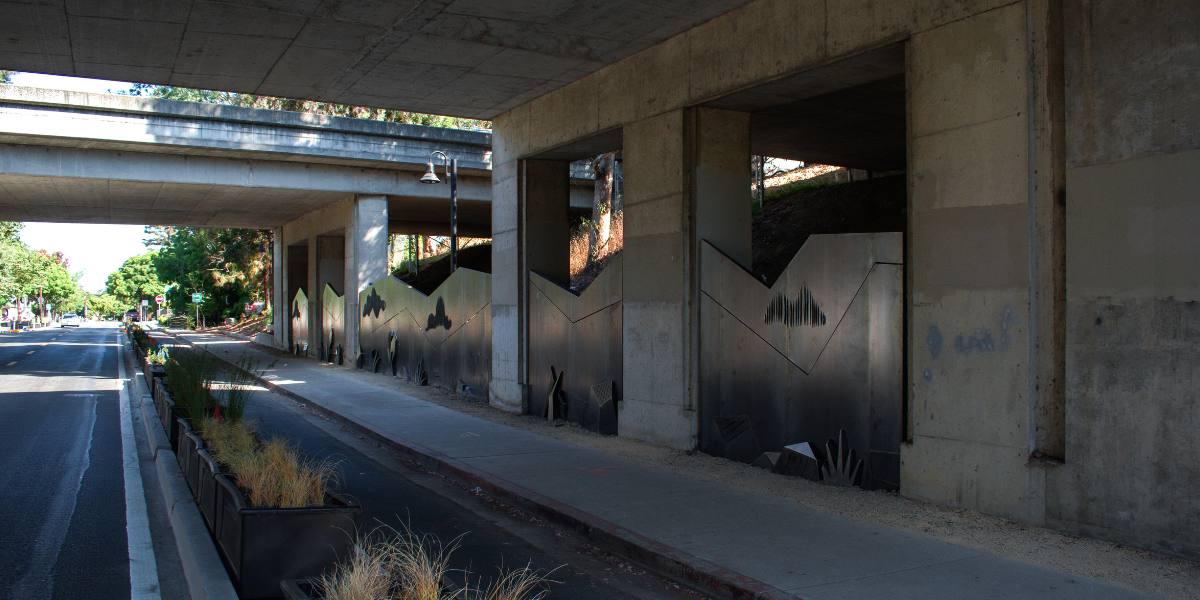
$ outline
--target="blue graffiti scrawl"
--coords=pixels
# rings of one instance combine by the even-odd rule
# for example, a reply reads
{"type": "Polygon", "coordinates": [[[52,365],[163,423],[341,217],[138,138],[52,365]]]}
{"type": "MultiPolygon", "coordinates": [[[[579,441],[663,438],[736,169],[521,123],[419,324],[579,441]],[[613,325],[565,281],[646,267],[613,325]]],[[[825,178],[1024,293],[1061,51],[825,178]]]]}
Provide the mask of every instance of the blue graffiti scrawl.
{"type": "Polygon", "coordinates": [[[818,327],[826,324],[826,316],[815,299],[806,285],[802,285],[800,291],[794,299],[781,292],[769,303],[764,318],[765,325],[781,320],[788,327],[805,326],[818,327]]]}

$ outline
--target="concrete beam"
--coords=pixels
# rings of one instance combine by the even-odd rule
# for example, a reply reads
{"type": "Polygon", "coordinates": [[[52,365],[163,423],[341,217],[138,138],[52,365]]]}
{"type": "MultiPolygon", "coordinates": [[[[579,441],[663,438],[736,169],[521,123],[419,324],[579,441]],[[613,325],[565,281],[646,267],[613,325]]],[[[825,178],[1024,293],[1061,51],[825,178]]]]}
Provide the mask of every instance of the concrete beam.
{"type": "Polygon", "coordinates": [[[460,174],[484,176],[491,166],[491,133],[303,113],[148,98],[0,85],[0,142],[8,143],[83,147],[127,151],[198,155],[329,164],[423,171],[431,151],[442,150],[459,159],[460,174]]]}

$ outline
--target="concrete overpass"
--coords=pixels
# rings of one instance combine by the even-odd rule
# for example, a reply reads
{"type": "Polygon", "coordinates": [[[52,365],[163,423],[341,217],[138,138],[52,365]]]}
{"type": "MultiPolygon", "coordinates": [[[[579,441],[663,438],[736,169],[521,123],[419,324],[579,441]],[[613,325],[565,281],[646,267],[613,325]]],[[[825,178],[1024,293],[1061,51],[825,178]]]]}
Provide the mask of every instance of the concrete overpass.
{"type": "MultiPolygon", "coordinates": [[[[1183,2],[1036,0],[859,2],[855,0],[666,0],[625,4],[535,0],[372,3],[364,0],[242,5],[202,1],[127,3],[65,1],[7,4],[0,68],[313,99],[493,120],[492,191],[491,402],[520,411],[537,386],[530,364],[530,272],[562,279],[571,160],[621,148],[625,161],[625,241],[620,332],[622,434],[682,448],[697,448],[705,425],[702,254],[706,243],[746,267],[749,246],[748,159],[752,152],[873,169],[906,169],[909,198],[904,238],[902,494],[1017,520],[1199,556],[1200,447],[1194,444],[1196,404],[1190,365],[1200,362],[1196,330],[1200,264],[1195,173],[1200,173],[1200,54],[1200,4],[1183,2]]],[[[356,206],[378,216],[390,193],[356,206]]]]}

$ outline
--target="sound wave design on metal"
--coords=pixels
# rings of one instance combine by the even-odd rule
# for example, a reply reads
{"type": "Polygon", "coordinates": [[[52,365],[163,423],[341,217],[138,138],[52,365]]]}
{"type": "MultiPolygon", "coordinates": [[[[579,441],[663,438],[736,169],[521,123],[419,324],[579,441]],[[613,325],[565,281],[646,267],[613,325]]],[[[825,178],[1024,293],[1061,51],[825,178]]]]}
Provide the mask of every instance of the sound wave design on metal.
{"type": "Polygon", "coordinates": [[[826,324],[826,316],[806,285],[802,285],[800,290],[794,299],[781,292],[776,295],[767,307],[763,323],[769,324],[779,321],[790,327],[803,326],[819,327],[826,324]]]}

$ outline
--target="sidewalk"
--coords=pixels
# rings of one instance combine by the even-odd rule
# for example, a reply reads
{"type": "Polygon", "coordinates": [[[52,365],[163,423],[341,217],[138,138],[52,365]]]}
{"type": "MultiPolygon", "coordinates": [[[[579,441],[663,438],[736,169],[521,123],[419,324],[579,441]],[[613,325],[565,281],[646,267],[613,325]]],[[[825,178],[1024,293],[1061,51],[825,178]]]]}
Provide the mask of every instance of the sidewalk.
{"type": "Polygon", "coordinates": [[[276,357],[251,349],[246,342],[209,334],[186,333],[178,336],[231,360],[245,351],[258,355],[264,366],[276,362],[265,377],[269,385],[431,468],[550,521],[572,529],[601,546],[722,595],[744,598],[887,598],[891,599],[964,598],[1146,598],[1136,592],[982,553],[973,550],[714,483],[695,480],[524,431],[517,430],[398,393],[388,392],[298,357],[276,357]]]}

